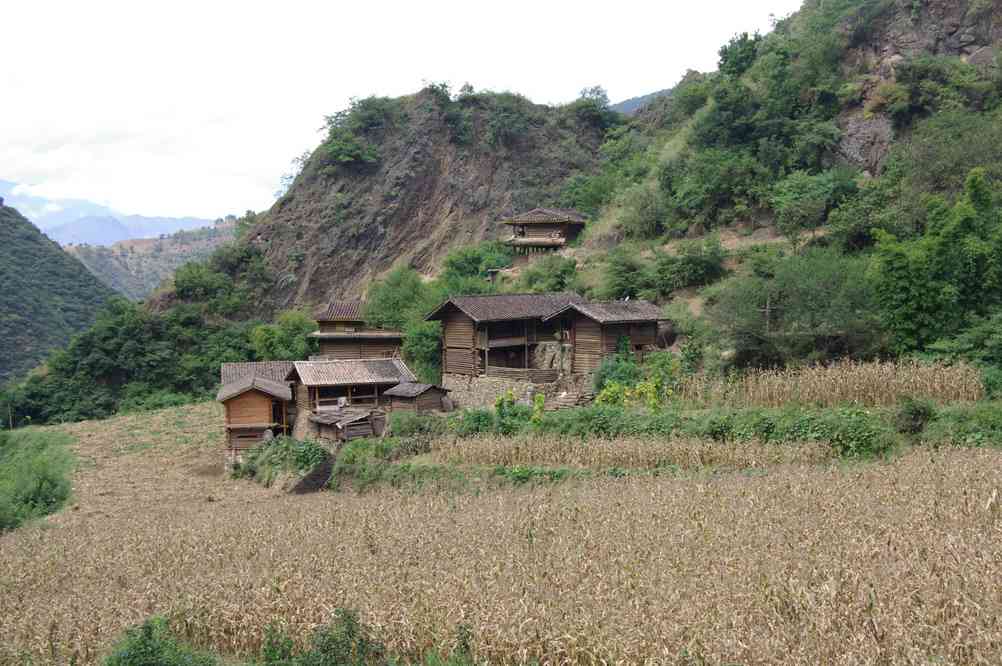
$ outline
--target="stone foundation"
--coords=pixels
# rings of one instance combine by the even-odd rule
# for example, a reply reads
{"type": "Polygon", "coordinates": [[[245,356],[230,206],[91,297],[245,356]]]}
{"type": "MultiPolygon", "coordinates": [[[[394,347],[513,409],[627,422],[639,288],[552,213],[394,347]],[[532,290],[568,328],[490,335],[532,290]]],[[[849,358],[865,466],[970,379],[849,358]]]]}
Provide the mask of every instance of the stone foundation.
{"type": "Polygon", "coordinates": [[[548,405],[560,396],[569,393],[586,393],[590,391],[591,383],[591,376],[581,374],[564,376],[554,383],[536,384],[531,382],[490,377],[474,377],[456,374],[443,374],[442,386],[450,390],[449,396],[457,409],[476,408],[492,408],[498,397],[510,390],[517,401],[531,405],[534,395],[543,394],[548,405]]]}

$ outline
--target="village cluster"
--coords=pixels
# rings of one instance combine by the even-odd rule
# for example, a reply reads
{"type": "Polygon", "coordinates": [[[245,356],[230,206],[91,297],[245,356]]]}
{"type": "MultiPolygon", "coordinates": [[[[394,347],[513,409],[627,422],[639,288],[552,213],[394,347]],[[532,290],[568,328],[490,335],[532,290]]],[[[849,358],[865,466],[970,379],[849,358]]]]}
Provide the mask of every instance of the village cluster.
{"type": "MultiPolygon", "coordinates": [[[[639,357],[658,346],[663,318],[658,307],[646,301],[593,302],[572,293],[465,295],[451,298],[428,314],[426,320],[442,322],[441,384],[420,383],[401,357],[403,333],[368,325],[364,319],[364,303],[358,300],[334,300],[316,314],[318,330],[310,334],[318,340],[320,353],[305,360],[222,364],[218,400],[225,405],[228,461],[235,462],[245,451],[278,434],[337,442],[383,434],[388,410],[436,412],[491,403],[501,390],[516,388],[521,396],[541,392],[560,404],[573,404],[604,357],[614,354],[625,344],[639,357]]],[[[574,211],[536,209],[505,222],[515,227],[509,242],[521,258],[562,248],[584,222],[574,211]]]]}

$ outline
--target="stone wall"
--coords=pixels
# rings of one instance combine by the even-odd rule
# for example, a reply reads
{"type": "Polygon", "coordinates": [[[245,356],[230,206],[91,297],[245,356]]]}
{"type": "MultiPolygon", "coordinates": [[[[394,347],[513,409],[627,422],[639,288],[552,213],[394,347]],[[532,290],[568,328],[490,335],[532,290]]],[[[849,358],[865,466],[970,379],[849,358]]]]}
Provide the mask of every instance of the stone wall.
{"type": "Polygon", "coordinates": [[[533,394],[542,393],[548,397],[555,394],[557,384],[535,384],[531,382],[490,377],[477,377],[455,374],[443,374],[442,386],[450,391],[449,396],[456,408],[462,409],[476,407],[493,407],[498,397],[511,390],[516,400],[531,403],[533,394]]]}
{"type": "Polygon", "coordinates": [[[591,382],[591,375],[564,375],[556,383],[536,384],[531,382],[490,377],[474,377],[456,374],[444,374],[442,378],[442,386],[450,391],[449,396],[457,409],[480,407],[493,407],[498,397],[510,390],[517,401],[531,405],[534,394],[544,394],[548,405],[560,396],[569,392],[582,394],[590,392],[591,382]]]}

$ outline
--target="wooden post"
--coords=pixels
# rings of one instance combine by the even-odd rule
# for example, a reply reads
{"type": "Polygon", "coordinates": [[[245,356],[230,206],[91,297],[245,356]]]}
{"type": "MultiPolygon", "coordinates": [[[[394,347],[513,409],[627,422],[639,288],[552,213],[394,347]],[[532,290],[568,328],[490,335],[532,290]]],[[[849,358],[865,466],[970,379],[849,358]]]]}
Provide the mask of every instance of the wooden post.
{"type": "Polygon", "coordinates": [[[352,389],[352,385],[348,385],[347,388],[347,398],[348,398],[347,402],[349,406],[352,404],[352,396],[353,392],[352,389]]]}
{"type": "Polygon", "coordinates": [[[524,369],[529,369],[528,348],[529,348],[528,341],[528,320],[523,321],[523,330],[525,343],[524,348],[524,369]]]}

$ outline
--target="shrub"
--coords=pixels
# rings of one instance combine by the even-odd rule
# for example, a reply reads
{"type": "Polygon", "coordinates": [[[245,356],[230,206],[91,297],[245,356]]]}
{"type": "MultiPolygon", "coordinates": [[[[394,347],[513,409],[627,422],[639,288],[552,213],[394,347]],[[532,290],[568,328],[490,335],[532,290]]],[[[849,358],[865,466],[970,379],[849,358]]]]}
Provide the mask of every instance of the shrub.
{"type": "Polygon", "coordinates": [[[217,666],[217,659],[207,654],[200,653],[181,643],[173,636],[164,618],[154,617],[136,628],[127,630],[124,637],[104,661],[104,666],[217,666]]]}
{"type": "Polygon", "coordinates": [[[638,383],[642,377],[642,371],[635,358],[626,346],[625,338],[620,343],[620,348],[617,354],[605,357],[593,375],[593,387],[596,393],[600,393],[607,383],[614,382],[624,386],[632,386],[638,383]]]}
{"type": "Polygon", "coordinates": [[[907,396],[902,398],[900,403],[894,415],[894,424],[899,433],[910,435],[918,435],[924,430],[928,423],[936,418],[936,406],[931,400],[915,399],[907,396]]]}
{"type": "Polygon", "coordinates": [[[540,259],[536,260],[522,271],[520,278],[521,287],[526,291],[534,293],[561,292],[572,288],[577,276],[577,263],[575,259],[563,257],[556,254],[549,254],[540,259]]]}
{"type": "Polygon", "coordinates": [[[656,259],[654,269],[656,287],[661,294],[666,295],[683,288],[707,285],[721,278],[725,274],[724,263],[726,252],[716,237],[711,237],[702,242],[694,241],[684,243],[680,246],[678,254],[661,254],[656,259]]]}
{"type": "Polygon", "coordinates": [[[494,414],[491,410],[483,409],[468,409],[461,412],[452,422],[452,427],[458,435],[464,437],[492,432],[494,428],[494,414]]]}
{"type": "Polygon", "coordinates": [[[73,458],[67,447],[70,437],[57,433],[18,430],[11,432],[0,432],[0,532],[13,529],[30,520],[50,514],[62,507],[71,494],[70,474],[73,464],[73,458]]]}
{"type": "Polygon", "coordinates": [[[266,486],[270,486],[281,472],[286,472],[300,474],[308,472],[328,459],[331,455],[325,448],[312,441],[299,441],[287,436],[278,437],[263,445],[250,451],[245,455],[243,463],[234,469],[234,476],[240,478],[251,478],[266,486]]]}
{"type": "Polygon", "coordinates": [[[439,416],[419,414],[415,411],[403,410],[396,410],[391,413],[389,418],[390,432],[394,437],[432,437],[442,435],[447,432],[447,420],[439,416]]]}
{"type": "Polygon", "coordinates": [[[937,414],[937,418],[928,424],[921,436],[921,443],[935,445],[982,446],[1002,446],[1002,404],[994,401],[967,405],[955,405],[942,408],[937,414]]]}

